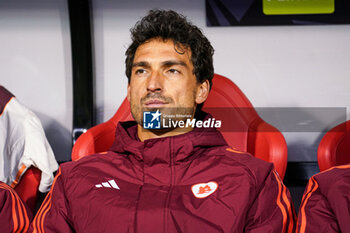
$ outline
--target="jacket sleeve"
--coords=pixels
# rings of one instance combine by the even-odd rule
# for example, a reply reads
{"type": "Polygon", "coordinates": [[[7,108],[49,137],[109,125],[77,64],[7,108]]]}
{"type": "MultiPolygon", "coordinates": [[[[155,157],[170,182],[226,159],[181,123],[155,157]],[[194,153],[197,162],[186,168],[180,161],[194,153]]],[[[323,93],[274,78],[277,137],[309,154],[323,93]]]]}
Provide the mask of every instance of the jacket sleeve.
{"type": "Polygon", "coordinates": [[[18,171],[23,164],[27,167],[34,166],[41,170],[41,178],[39,187],[39,191],[45,193],[49,191],[52,184],[54,178],[53,173],[58,170],[58,165],[51,147],[46,137],[41,123],[39,119],[32,111],[28,110],[27,113],[26,118],[22,121],[21,125],[23,132],[23,138],[21,139],[23,144],[22,153],[23,153],[18,165],[18,171]]]}
{"type": "MultiPolygon", "coordinates": [[[[329,233],[338,232],[342,232],[339,228],[335,214],[332,210],[331,204],[328,199],[324,196],[320,190],[319,184],[313,175],[309,182],[304,193],[301,204],[298,216],[297,233],[311,233],[315,232],[316,233],[325,232],[329,233]]],[[[346,217],[348,222],[349,219],[349,212],[346,217]]],[[[341,208],[345,209],[344,205],[341,205],[341,208]]]]}
{"type": "Polygon", "coordinates": [[[261,182],[262,184],[249,210],[246,223],[245,232],[250,233],[267,233],[265,232],[274,233],[291,233],[295,232],[295,222],[296,217],[294,208],[289,191],[284,185],[276,171],[271,169],[266,176],[261,177],[266,179],[261,182]]]}
{"type": "Polygon", "coordinates": [[[29,232],[38,233],[71,233],[75,232],[71,221],[69,216],[69,208],[68,201],[65,194],[64,181],[63,175],[60,167],[53,182],[52,188],[46,197],[35,217],[30,227],[29,232]]]}
{"type": "Polygon", "coordinates": [[[27,232],[32,216],[30,212],[14,190],[4,183],[0,182],[0,227],[2,233],[23,232],[27,232]]]}

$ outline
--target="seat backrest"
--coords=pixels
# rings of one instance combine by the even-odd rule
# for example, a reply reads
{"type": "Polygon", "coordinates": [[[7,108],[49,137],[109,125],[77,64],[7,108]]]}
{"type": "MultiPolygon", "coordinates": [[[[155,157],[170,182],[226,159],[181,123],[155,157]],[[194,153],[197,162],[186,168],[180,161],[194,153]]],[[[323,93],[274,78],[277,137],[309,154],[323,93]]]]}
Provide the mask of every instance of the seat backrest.
{"type": "MultiPolygon", "coordinates": [[[[202,109],[211,114],[214,118],[222,120],[222,128],[220,130],[228,144],[238,150],[248,152],[257,157],[269,162],[273,162],[282,179],[284,176],[287,163],[287,147],[283,136],[278,130],[265,122],[261,119],[250,102],[240,89],[230,80],[220,75],[215,74],[211,91],[202,109]]],[[[102,152],[108,150],[114,141],[116,125],[119,121],[132,120],[129,102],[125,99],[115,115],[108,121],[92,128],[79,137],[72,151],[72,160],[76,160],[86,155],[102,152]]]]}
{"type": "Polygon", "coordinates": [[[24,202],[26,203],[33,213],[34,213],[36,205],[36,202],[38,198],[38,190],[41,178],[41,172],[40,170],[36,168],[31,166],[23,175],[21,179],[14,189],[23,201],[24,202]]]}
{"type": "Polygon", "coordinates": [[[217,74],[214,76],[212,88],[208,97],[203,106],[202,110],[211,114],[216,119],[220,119],[222,122],[222,126],[219,130],[223,135],[228,144],[241,151],[248,151],[248,146],[249,126],[256,120],[261,119],[250,102],[239,88],[230,80],[217,74]]]}
{"type": "Polygon", "coordinates": [[[350,120],[337,125],[326,133],[323,137],[319,145],[317,153],[318,162],[320,171],[326,170],[334,166],[342,165],[350,163],[350,120]]]}

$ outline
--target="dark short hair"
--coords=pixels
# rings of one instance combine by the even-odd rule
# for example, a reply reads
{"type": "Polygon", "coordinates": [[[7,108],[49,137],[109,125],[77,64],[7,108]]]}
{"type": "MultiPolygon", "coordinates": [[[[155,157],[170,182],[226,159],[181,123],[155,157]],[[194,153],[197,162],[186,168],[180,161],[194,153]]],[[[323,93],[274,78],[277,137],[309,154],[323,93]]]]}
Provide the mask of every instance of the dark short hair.
{"type": "Polygon", "coordinates": [[[132,42],[126,51],[126,58],[125,62],[126,66],[126,75],[128,78],[129,83],[130,81],[132,67],[135,53],[138,47],[152,38],[161,38],[165,40],[172,39],[176,50],[177,45],[184,46],[191,49],[192,57],[191,55],[191,60],[194,67],[193,74],[196,76],[197,82],[202,83],[206,80],[208,80],[211,88],[214,73],[213,62],[213,56],[214,50],[209,41],[203,34],[199,28],[187,20],[185,16],[179,14],[173,11],[157,10],[151,10],[146,16],[136,23],[134,27],[130,29],[132,42]]]}

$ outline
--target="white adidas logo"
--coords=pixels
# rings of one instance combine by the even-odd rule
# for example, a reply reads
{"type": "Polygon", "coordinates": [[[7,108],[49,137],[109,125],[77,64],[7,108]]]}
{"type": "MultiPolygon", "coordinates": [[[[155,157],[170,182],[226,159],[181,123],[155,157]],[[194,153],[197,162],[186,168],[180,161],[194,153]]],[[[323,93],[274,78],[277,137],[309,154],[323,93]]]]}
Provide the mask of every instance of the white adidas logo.
{"type": "Polygon", "coordinates": [[[104,187],[109,188],[120,189],[119,187],[114,180],[110,180],[107,182],[103,182],[100,184],[98,184],[94,185],[98,188],[100,188],[104,187]]]}

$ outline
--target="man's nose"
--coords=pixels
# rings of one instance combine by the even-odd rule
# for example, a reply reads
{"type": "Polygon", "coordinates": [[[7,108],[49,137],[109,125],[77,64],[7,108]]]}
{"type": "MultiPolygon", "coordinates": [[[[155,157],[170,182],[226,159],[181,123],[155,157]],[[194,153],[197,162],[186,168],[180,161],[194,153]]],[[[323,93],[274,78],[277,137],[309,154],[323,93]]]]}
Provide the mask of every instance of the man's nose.
{"type": "Polygon", "coordinates": [[[148,80],[147,87],[147,91],[152,92],[161,91],[163,88],[163,80],[164,80],[159,72],[152,72],[152,73],[148,80]]]}

